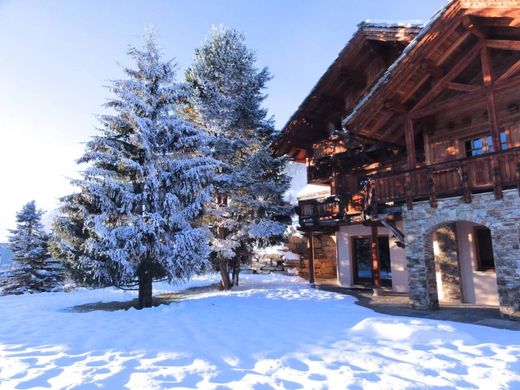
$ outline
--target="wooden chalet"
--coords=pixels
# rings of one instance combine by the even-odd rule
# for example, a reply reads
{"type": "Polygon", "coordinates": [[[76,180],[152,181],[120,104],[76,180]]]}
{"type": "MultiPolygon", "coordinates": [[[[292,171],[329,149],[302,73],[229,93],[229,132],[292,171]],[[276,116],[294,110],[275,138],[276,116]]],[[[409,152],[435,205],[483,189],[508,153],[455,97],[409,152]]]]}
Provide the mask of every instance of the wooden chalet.
{"type": "Polygon", "coordinates": [[[285,126],[274,147],[277,153],[306,164],[308,183],[325,187],[331,195],[299,201],[300,228],[309,236],[308,270],[310,282],[314,283],[316,261],[336,261],[338,283],[345,286],[362,285],[408,293],[413,307],[436,308],[442,301],[498,305],[505,315],[519,316],[520,301],[520,1],[492,0],[452,0],[425,25],[361,23],[356,33],[285,126]],[[336,252],[323,259],[315,259],[313,245],[325,235],[336,241],[336,252]]]}

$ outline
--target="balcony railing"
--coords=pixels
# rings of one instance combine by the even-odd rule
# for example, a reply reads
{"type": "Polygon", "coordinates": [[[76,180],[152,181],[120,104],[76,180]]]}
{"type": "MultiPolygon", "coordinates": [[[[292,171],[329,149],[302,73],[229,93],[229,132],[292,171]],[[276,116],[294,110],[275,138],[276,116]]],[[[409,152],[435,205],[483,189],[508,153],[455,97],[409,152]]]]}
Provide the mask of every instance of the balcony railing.
{"type": "MultiPolygon", "coordinates": [[[[437,207],[437,198],[461,195],[467,202],[471,202],[472,193],[491,191],[504,188],[520,187],[520,148],[516,148],[479,156],[445,162],[398,173],[380,173],[369,176],[367,183],[363,190],[357,193],[341,192],[341,196],[335,196],[320,200],[314,199],[299,202],[300,225],[304,228],[316,228],[331,227],[358,219],[377,212],[379,206],[383,208],[385,203],[394,202],[395,207],[402,203],[429,199],[432,206],[437,207]]],[[[347,188],[355,188],[354,183],[347,188]]],[[[352,175],[351,180],[357,179],[352,175]]]]}
{"type": "Polygon", "coordinates": [[[317,199],[302,201],[299,204],[299,218],[300,226],[304,228],[307,227],[326,226],[335,225],[343,220],[345,213],[345,207],[338,197],[330,197],[328,198],[319,200],[317,199]]]}
{"type": "Polygon", "coordinates": [[[375,175],[370,178],[370,183],[375,193],[374,199],[379,203],[410,201],[425,199],[430,199],[432,206],[436,207],[436,198],[462,194],[467,201],[471,201],[471,193],[482,192],[504,187],[513,187],[519,185],[520,175],[520,148],[516,148],[479,156],[445,162],[395,174],[383,174],[375,175]]]}
{"type": "Polygon", "coordinates": [[[313,145],[313,158],[316,160],[332,156],[333,155],[345,152],[347,150],[344,142],[341,138],[337,137],[332,137],[334,138],[327,139],[313,145]]]}

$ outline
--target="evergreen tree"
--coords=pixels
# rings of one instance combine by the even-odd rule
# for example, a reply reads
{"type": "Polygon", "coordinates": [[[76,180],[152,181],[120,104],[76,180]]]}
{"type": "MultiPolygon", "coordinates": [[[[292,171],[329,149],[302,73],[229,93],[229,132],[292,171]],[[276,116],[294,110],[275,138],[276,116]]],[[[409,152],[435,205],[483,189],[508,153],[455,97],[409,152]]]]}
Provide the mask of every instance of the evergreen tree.
{"type": "Polygon", "coordinates": [[[209,235],[207,229],[198,223],[206,202],[210,199],[211,181],[219,162],[207,156],[208,136],[184,118],[183,103],[186,99],[186,88],[175,81],[175,68],[172,62],[163,62],[153,36],[146,37],[144,49],[130,48],[129,55],[136,63],[136,69],[125,68],[127,79],[113,82],[110,88],[115,96],[105,106],[115,113],[101,116],[100,134],[87,143],[86,152],[79,162],[88,164],[82,175],[82,179],[74,182],[82,191],[63,199],[62,216],[55,221],[56,247],[64,256],[72,275],[81,282],[97,285],[112,285],[123,288],[139,285],[139,308],[152,306],[152,281],[160,279],[185,280],[206,268],[209,251],[209,235]]]}
{"type": "Polygon", "coordinates": [[[4,294],[16,294],[52,291],[58,288],[63,282],[63,268],[59,262],[51,257],[49,253],[48,242],[49,238],[42,225],[41,218],[43,211],[37,209],[34,200],[23,206],[16,216],[17,225],[15,229],[10,231],[9,242],[9,247],[13,255],[12,266],[6,279],[2,280],[2,289],[4,294]]]}
{"type": "Polygon", "coordinates": [[[216,194],[209,212],[214,235],[213,244],[213,255],[221,272],[223,289],[229,289],[232,284],[229,277],[229,267],[233,268],[233,284],[238,284],[238,275],[241,263],[250,261],[254,248],[270,245],[279,241],[290,219],[291,208],[283,202],[283,195],[291,183],[284,171],[286,160],[272,156],[270,147],[275,135],[273,120],[267,117],[267,112],[262,106],[266,84],[271,79],[267,68],[257,69],[255,54],[246,47],[244,35],[235,30],[222,27],[213,27],[209,36],[200,48],[196,49],[194,62],[187,71],[186,78],[192,89],[191,106],[200,126],[215,139],[212,155],[224,163],[215,179],[216,194]]]}

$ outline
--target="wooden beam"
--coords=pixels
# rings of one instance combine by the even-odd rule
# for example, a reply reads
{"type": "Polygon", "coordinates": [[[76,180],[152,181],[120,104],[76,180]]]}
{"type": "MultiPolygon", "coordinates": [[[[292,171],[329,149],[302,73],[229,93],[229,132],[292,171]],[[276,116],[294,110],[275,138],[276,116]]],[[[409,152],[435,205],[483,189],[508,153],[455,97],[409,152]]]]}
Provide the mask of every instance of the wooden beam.
{"type": "Polygon", "coordinates": [[[391,99],[388,99],[384,104],[384,108],[388,110],[396,113],[401,115],[407,113],[408,111],[407,107],[403,104],[396,98],[395,97],[391,99]]]}
{"type": "Polygon", "coordinates": [[[490,40],[488,39],[483,41],[483,44],[489,48],[491,48],[505,50],[520,51],[520,41],[516,40],[490,40]]]}
{"type": "Polygon", "coordinates": [[[414,129],[413,125],[413,121],[410,117],[406,117],[405,124],[405,133],[407,153],[407,168],[411,170],[416,168],[416,161],[415,140],[414,129]]]}
{"type": "Polygon", "coordinates": [[[380,267],[379,251],[378,240],[378,229],[377,224],[371,224],[371,249],[372,269],[373,283],[375,288],[381,288],[380,267]]]}
{"type": "MultiPolygon", "coordinates": [[[[486,46],[481,46],[481,58],[483,78],[486,90],[486,100],[488,112],[488,116],[493,147],[496,152],[501,151],[500,132],[497,109],[496,105],[495,92],[493,88],[494,81],[493,74],[489,52],[489,48],[486,46]]],[[[500,163],[495,155],[492,161],[493,169],[494,192],[496,199],[502,199],[502,183],[500,163]]]]}
{"type": "MultiPolygon", "coordinates": [[[[428,106],[418,110],[414,110],[411,116],[413,119],[417,119],[434,114],[440,111],[444,111],[465,105],[470,106],[477,103],[486,95],[486,87],[482,87],[465,95],[452,98],[428,106]]],[[[520,88],[520,76],[519,76],[506,80],[497,81],[493,86],[495,93],[505,89],[520,88]]]]}
{"type": "Polygon", "coordinates": [[[432,61],[427,59],[423,59],[420,64],[420,68],[424,70],[435,79],[440,79],[444,77],[445,73],[442,68],[437,65],[432,61]]]}
{"type": "Polygon", "coordinates": [[[488,27],[505,27],[514,26],[515,17],[505,16],[484,16],[467,14],[469,15],[465,15],[470,19],[471,23],[477,26],[488,27]]]}
{"type": "Polygon", "coordinates": [[[435,83],[435,84],[427,94],[419,101],[411,111],[412,112],[419,109],[423,107],[429,103],[443,91],[446,87],[448,83],[452,81],[464,71],[470,63],[476,59],[479,54],[481,50],[481,45],[477,44],[457,63],[452,68],[442,79],[435,83]]]}
{"type": "Polygon", "coordinates": [[[476,90],[481,89],[479,88],[481,87],[472,85],[454,82],[450,82],[446,84],[448,89],[462,92],[473,92],[476,90]]]}
{"type": "Polygon", "coordinates": [[[462,19],[462,23],[465,28],[474,35],[480,39],[484,39],[486,38],[485,34],[479,27],[479,26],[470,15],[465,15],[462,19]]]}
{"type": "Polygon", "coordinates": [[[519,60],[516,62],[506,71],[497,79],[497,82],[500,82],[505,80],[509,78],[514,75],[520,71],[520,60],[519,60]]]}

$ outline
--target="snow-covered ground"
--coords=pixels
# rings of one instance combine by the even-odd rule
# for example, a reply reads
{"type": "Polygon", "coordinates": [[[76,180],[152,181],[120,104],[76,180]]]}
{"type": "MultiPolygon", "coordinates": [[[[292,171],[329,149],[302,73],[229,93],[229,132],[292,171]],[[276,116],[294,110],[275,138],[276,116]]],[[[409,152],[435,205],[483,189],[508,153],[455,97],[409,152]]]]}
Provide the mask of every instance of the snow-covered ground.
{"type": "MultiPolygon", "coordinates": [[[[501,330],[473,325],[382,315],[354,304],[354,298],[308,288],[306,283],[297,277],[244,275],[241,289],[232,292],[202,291],[182,301],[145,310],[93,311],[79,312],[71,307],[91,303],[130,300],[135,294],[110,289],[0,297],[0,389],[54,388],[111,389],[192,388],[277,389],[364,388],[369,389],[402,388],[480,388],[485,389],[520,388],[520,332],[501,330]]],[[[194,280],[189,286],[208,284],[215,281],[215,275],[194,280]]],[[[185,288],[159,285],[155,293],[185,288]]]]}

